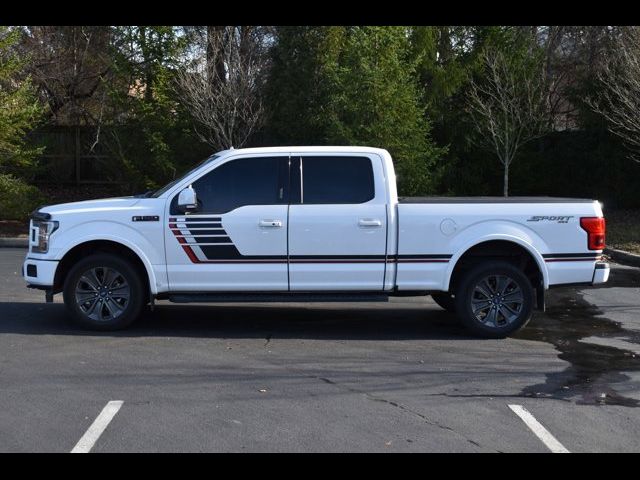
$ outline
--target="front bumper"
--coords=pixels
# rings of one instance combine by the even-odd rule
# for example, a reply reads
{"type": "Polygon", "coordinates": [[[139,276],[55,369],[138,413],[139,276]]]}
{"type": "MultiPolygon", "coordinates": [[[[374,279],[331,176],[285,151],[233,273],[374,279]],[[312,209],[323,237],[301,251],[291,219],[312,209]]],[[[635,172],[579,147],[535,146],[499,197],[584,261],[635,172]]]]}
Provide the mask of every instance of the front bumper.
{"type": "Polygon", "coordinates": [[[609,263],[603,262],[597,262],[595,265],[594,271],[592,279],[592,285],[604,283],[608,280],[610,272],[610,267],[609,263]]]}
{"type": "Polygon", "coordinates": [[[53,287],[54,283],[55,273],[59,263],[57,260],[48,260],[36,259],[27,257],[23,263],[22,272],[24,278],[28,285],[31,285],[41,287],[53,287]]]}

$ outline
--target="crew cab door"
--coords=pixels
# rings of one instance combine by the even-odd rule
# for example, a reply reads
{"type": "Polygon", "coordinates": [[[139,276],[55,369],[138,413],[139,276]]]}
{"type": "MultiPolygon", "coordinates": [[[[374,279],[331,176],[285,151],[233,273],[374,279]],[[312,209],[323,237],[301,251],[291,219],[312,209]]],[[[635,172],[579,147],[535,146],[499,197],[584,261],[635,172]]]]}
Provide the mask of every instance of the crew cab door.
{"type": "Polygon", "coordinates": [[[341,291],[345,290],[374,291],[383,289],[386,261],[387,218],[386,213],[386,192],[381,158],[374,154],[292,154],[291,186],[292,196],[289,211],[289,278],[291,291],[341,291]]]}
{"type": "Polygon", "coordinates": [[[179,191],[168,202],[167,224],[165,230],[165,242],[168,280],[171,292],[233,291],[288,291],[287,252],[288,168],[289,156],[265,156],[253,155],[234,157],[217,166],[191,183],[198,199],[198,208],[192,212],[186,213],[179,211],[177,203],[179,191]]]}

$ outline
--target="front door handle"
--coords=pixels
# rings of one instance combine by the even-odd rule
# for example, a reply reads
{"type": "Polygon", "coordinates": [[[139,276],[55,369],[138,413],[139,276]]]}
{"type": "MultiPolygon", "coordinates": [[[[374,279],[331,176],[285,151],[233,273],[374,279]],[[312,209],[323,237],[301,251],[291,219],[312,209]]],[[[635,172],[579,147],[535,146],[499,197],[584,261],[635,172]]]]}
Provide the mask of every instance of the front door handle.
{"type": "Polygon", "coordinates": [[[363,227],[381,227],[382,225],[382,221],[378,219],[360,219],[359,221],[359,225],[363,227]]]}
{"type": "Polygon", "coordinates": [[[278,228],[282,227],[283,223],[281,220],[260,220],[259,225],[261,227],[278,228]]]}

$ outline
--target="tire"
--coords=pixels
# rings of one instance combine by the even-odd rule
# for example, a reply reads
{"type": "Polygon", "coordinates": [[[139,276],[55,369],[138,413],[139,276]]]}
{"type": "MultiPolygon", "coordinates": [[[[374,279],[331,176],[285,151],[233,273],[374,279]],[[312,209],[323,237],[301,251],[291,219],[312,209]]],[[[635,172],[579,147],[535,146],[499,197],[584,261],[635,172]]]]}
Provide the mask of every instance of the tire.
{"type": "Polygon", "coordinates": [[[84,328],[94,330],[111,331],[125,328],[138,318],[145,303],[145,291],[141,277],[137,270],[126,260],[121,257],[110,254],[94,254],[80,261],[70,270],[65,280],[63,291],[64,302],[74,322],[84,328]]]}
{"type": "Polygon", "coordinates": [[[444,292],[440,293],[432,293],[431,296],[435,303],[448,312],[452,313],[456,313],[455,298],[451,294],[444,292]]]}
{"type": "Polygon", "coordinates": [[[503,338],[524,327],[531,319],[534,303],[534,289],[529,280],[521,270],[509,263],[501,261],[492,261],[481,263],[468,272],[458,286],[455,297],[456,311],[461,323],[475,335],[487,338],[503,338]]]}

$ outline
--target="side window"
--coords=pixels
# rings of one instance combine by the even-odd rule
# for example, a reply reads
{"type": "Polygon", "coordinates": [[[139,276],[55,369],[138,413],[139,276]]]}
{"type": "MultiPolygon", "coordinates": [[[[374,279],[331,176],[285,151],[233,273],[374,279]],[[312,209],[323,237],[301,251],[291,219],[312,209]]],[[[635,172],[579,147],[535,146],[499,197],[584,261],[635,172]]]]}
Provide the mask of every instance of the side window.
{"type": "Polygon", "coordinates": [[[304,156],[302,160],[302,204],[357,204],[366,202],[373,199],[375,194],[373,169],[370,158],[364,157],[304,156]]]}
{"type": "MultiPolygon", "coordinates": [[[[288,157],[257,157],[233,160],[218,167],[193,183],[199,206],[197,213],[217,214],[225,213],[245,205],[263,205],[286,204],[288,200],[285,186],[288,182],[287,173],[288,157]]],[[[177,194],[172,201],[171,214],[180,214],[177,210],[177,194]]]]}

